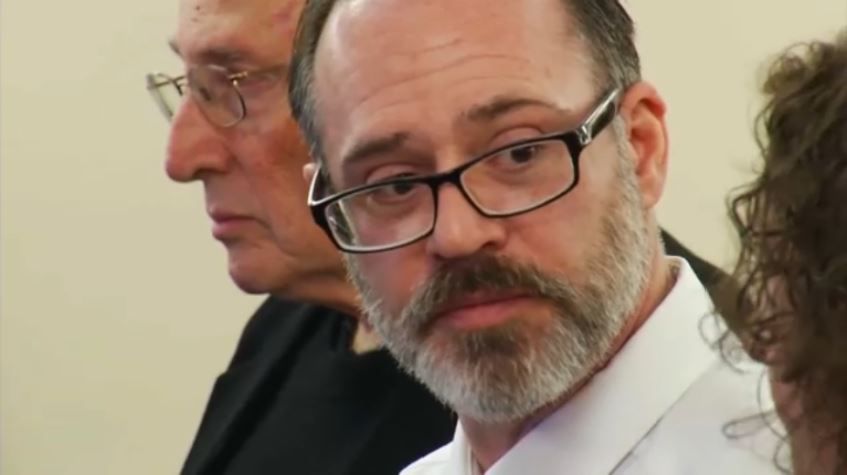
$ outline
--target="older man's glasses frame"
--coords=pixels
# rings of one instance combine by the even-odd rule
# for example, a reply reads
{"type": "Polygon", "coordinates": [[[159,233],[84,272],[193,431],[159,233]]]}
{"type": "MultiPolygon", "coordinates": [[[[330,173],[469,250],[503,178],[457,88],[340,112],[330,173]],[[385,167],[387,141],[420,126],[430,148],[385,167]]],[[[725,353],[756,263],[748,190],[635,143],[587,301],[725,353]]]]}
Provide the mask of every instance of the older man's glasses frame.
{"type": "Polygon", "coordinates": [[[180,103],[188,90],[195,97],[202,113],[214,125],[224,128],[235,126],[247,116],[247,109],[241,85],[254,78],[271,75],[282,79],[287,68],[287,64],[279,64],[260,69],[231,73],[224,67],[213,65],[198,65],[190,67],[185,75],[175,77],[162,73],[151,73],[146,75],[147,88],[158,107],[168,121],[172,120],[180,104],[168,101],[169,95],[164,92],[168,88],[174,88],[180,103]]]}

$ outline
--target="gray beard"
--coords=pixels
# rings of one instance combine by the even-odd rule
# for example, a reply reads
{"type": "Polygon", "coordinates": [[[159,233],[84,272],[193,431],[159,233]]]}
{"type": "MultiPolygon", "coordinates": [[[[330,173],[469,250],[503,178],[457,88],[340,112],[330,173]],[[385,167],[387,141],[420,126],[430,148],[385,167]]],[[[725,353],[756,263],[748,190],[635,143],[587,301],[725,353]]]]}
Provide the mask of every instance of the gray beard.
{"type": "Polygon", "coordinates": [[[562,277],[546,274],[535,266],[488,254],[470,257],[461,265],[446,264],[415,292],[409,304],[397,315],[388,311],[360,271],[355,256],[344,256],[352,281],[360,293],[365,313],[401,366],[428,387],[434,395],[461,415],[483,423],[500,423],[522,419],[555,401],[588,377],[610,352],[615,339],[636,307],[647,283],[651,253],[646,222],[630,161],[622,158],[618,172],[623,183],[620,193],[603,219],[603,237],[594,247],[584,269],[584,282],[576,284],[562,277]],[[432,327],[432,320],[438,308],[454,298],[480,291],[495,292],[514,289],[551,303],[554,310],[553,323],[542,328],[519,316],[497,327],[464,332],[432,327]]]}

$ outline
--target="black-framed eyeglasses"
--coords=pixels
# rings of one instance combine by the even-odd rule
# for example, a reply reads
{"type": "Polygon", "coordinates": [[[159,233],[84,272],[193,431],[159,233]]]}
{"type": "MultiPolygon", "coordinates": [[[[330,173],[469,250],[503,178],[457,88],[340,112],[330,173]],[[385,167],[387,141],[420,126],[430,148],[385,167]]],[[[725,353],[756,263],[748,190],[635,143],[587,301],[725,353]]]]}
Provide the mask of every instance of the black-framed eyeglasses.
{"type": "Polygon", "coordinates": [[[477,157],[449,171],[425,176],[404,176],[355,187],[323,198],[318,198],[325,192],[327,179],[321,169],[316,172],[310,187],[308,203],[315,221],[327,234],[340,250],[350,253],[366,253],[386,251],[405,246],[424,238],[433,232],[437,218],[439,188],[446,183],[454,185],[478,213],[489,218],[505,218],[533,211],[561,198],[576,187],[579,181],[579,158],[582,152],[612,121],[617,114],[617,100],[621,91],[616,89],[606,95],[582,123],[577,128],[564,132],[544,135],[504,146],[477,157]]]}
{"type": "Polygon", "coordinates": [[[253,78],[271,75],[284,79],[287,64],[280,64],[257,70],[231,73],[224,67],[213,65],[198,65],[190,67],[185,75],[174,77],[161,73],[146,74],[147,88],[166,119],[171,120],[185,95],[186,91],[190,91],[207,120],[220,127],[232,127],[245,118],[247,113],[244,97],[241,91],[241,84],[253,78]]]}

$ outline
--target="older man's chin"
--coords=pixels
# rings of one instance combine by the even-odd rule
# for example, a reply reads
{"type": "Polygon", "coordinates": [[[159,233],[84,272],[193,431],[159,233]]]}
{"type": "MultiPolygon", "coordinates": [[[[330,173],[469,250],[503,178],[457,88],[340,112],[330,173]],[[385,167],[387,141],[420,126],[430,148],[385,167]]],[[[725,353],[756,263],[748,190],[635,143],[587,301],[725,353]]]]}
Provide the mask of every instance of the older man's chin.
{"type": "Polygon", "coordinates": [[[240,290],[249,294],[276,294],[284,293],[284,289],[289,285],[290,278],[286,276],[286,270],[284,265],[276,255],[270,251],[257,246],[245,246],[237,245],[227,245],[228,261],[228,271],[231,279],[240,290]]]}

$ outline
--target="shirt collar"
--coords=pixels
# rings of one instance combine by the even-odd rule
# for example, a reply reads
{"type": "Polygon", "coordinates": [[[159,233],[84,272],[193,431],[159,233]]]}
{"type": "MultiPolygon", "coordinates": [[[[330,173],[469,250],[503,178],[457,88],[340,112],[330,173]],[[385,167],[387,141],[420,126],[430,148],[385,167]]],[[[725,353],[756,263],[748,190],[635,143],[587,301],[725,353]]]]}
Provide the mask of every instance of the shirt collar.
{"type": "MultiPolygon", "coordinates": [[[[672,289],[650,317],[603,370],[596,374],[588,384],[563,406],[539,424],[487,471],[485,475],[523,474],[529,466],[538,475],[569,473],[587,475],[611,473],[692,384],[715,360],[715,355],[698,330],[698,321],[714,311],[710,298],[686,261],[679,258],[668,258],[678,270],[677,279],[672,289]]],[[[458,425],[448,465],[450,474],[478,475],[463,429],[458,425]]]]}

